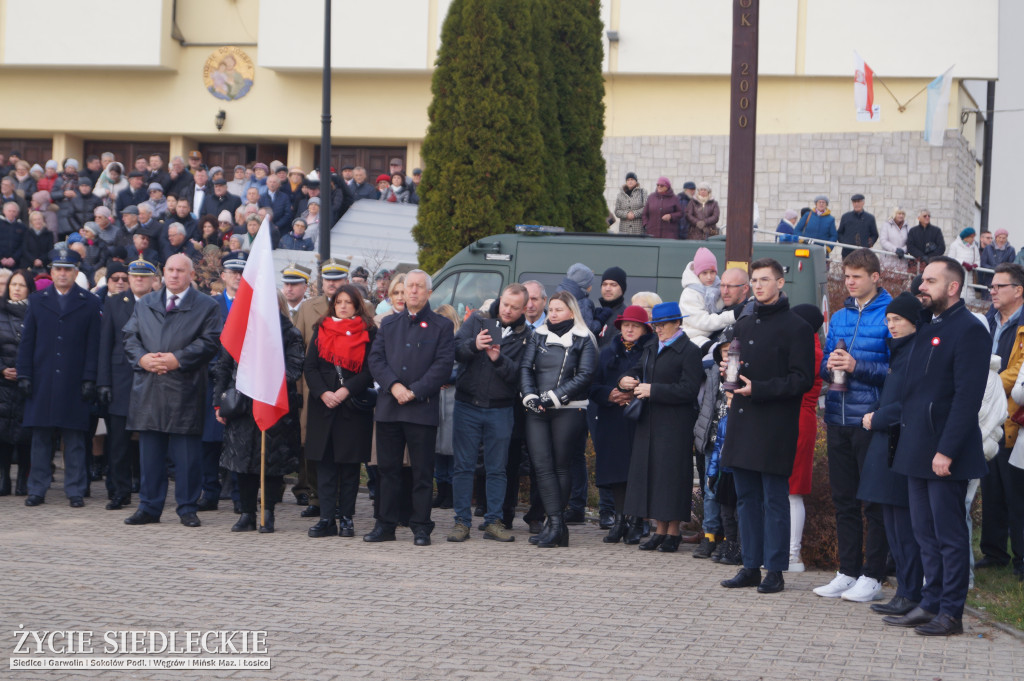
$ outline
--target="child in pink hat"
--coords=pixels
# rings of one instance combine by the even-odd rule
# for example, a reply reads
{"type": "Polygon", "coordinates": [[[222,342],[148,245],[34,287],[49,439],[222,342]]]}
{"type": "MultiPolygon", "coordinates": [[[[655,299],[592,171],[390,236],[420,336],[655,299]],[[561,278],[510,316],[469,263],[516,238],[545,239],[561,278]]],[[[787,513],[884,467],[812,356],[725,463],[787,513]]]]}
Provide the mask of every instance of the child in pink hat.
{"type": "Polygon", "coordinates": [[[687,265],[682,276],[683,289],[679,303],[683,316],[683,328],[689,338],[701,348],[710,341],[710,335],[734,323],[736,315],[731,311],[722,312],[724,306],[719,286],[718,265],[714,255],[707,247],[701,247],[697,251],[692,262],[687,265]]]}

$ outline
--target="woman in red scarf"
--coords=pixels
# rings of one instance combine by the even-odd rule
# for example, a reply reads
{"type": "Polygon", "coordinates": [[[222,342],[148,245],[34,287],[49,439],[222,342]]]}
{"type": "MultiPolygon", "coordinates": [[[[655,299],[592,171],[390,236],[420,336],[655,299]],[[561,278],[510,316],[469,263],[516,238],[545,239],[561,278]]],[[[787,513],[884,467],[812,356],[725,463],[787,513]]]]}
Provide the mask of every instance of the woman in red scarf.
{"type": "Polygon", "coordinates": [[[307,350],[304,366],[304,375],[309,391],[308,420],[305,452],[307,460],[318,462],[318,489],[321,513],[320,521],[308,530],[309,537],[354,536],[353,517],[359,482],[360,465],[370,460],[373,428],[373,408],[367,406],[371,400],[367,390],[374,386],[366,360],[376,332],[376,328],[360,292],[353,285],[343,285],[329,302],[327,312],[317,324],[307,350]]]}

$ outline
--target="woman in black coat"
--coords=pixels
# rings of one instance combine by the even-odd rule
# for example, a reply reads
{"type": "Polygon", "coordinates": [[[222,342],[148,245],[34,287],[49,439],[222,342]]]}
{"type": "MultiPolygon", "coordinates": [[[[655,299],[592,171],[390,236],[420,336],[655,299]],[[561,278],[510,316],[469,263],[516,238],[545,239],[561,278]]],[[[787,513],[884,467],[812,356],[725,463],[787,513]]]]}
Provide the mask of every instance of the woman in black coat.
{"type": "Polygon", "coordinates": [[[692,462],[693,432],[699,407],[698,396],[704,376],[700,350],[681,329],[682,315],[677,301],[658,304],[653,310],[651,323],[657,336],[646,344],[639,362],[618,381],[618,388],[645,402],[635,433],[624,509],[626,514],[639,518],[657,518],[657,529],[649,540],[640,545],[641,550],[677,551],[680,542],[679,523],[690,518],[693,480],[692,462]]]}
{"type": "Polygon", "coordinates": [[[527,411],[525,428],[527,444],[548,523],[541,533],[530,538],[530,542],[542,547],[568,547],[568,532],[565,524],[564,509],[569,499],[571,482],[570,463],[574,447],[585,437],[587,399],[597,361],[596,341],[586,326],[574,296],[566,291],[559,291],[549,300],[547,322],[536,330],[525,348],[520,371],[520,388],[527,411]]]}
{"type": "MultiPolygon", "coordinates": [[[[633,398],[632,394],[620,391],[616,386],[619,377],[637,365],[645,345],[650,339],[650,328],[646,311],[641,306],[630,306],[613,322],[620,331],[601,351],[590,392],[590,409],[593,415],[592,437],[596,453],[596,486],[611,490],[615,506],[615,523],[603,541],[607,543],[617,543],[627,536],[628,523],[623,512],[636,421],[624,417],[624,408],[633,398]]],[[[639,543],[639,534],[633,542],[639,543]]]]}
{"type": "Polygon", "coordinates": [[[901,401],[906,378],[906,368],[921,312],[921,305],[911,293],[904,292],[890,303],[886,310],[887,325],[892,336],[888,341],[890,351],[889,370],[874,410],[863,417],[863,426],[873,433],[866,453],[856,498],[868,503],[881,504],[886,535],[895,566],[898,585],[895,596],[887,603],[872,605],[873,611],[888,615],[905,615],[920,602],[923,578],[920,549],[914,537],[910,516],[907,476],[892,471],[890,464],[890,452],[898,440],[902,407],[901,401]]]}
{"type": "Polygon", "coordinates": [[[16,361],[22,334],[22,326],[28,307],[28,296],[35,291],[34,279],[23,270],[17,270],[10,276],[5,293],[0,299],[0,397],[0,496],[10,495],[12,489],[10,474],[11,464],[17,462],[18,474],[14,491],[17,496],[26,496],[30,456],[31,439],[29,430],[22,428],[24,405],[22,395],[17,385],[16,361]]]}
{"type": "MultiPolygon", "coordinates": [[[[253,417],[251,405],[244,415],[229,419],[220,416],[221,401],[225,391],[234,387],[237,364],[225,350],[213,367],[214,389],[213,405],[217,412],[217,420],[225,426],[220,461],[221,467],[237,474],[241,513],[231,532],[253,531],[257,529],[257,498],[260,486],[261,454],[261,433],[253,417]]],[[[285,474],[296,469],[300,445],[299,415],[301,408],[301,400],[295,384],[302,373],[303,349],[301,333],[291,323],[287,314],[280,314],[280,322],[285,360],[285,378],[290,411],[266,432],[266,497],[264,501],[266,512],[265,523],[258,528],[261,533],[274,532],[274,507],[282,498],[285,474]]]]}
{"type": "Polygon", "coordinates": [[[304,375],[309,391],[308,415],[305,454],[308,461],[318,462],[318,491],[320,502],[320,520],[307,531],[312,538],[331,536],[354,537],[353,517],[359,483],[360,465],[370,460],[373,430],[373,404],[376,394],[366,392],[374,386],[366,357],[376,334],[376,328],[361,294],[354,285],[343,285],[328,303],[328,310],[315,327],[304,360],[304,375]],[[336,524],[335,515],[340,515],[340,524],[336,524]]]}

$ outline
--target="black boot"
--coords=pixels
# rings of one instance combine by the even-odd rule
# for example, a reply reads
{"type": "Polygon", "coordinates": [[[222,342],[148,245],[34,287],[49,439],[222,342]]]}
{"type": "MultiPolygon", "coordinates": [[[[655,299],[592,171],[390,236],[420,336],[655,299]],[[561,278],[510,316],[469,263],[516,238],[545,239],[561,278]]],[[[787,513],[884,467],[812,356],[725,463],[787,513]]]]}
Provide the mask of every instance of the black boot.
{"type": "Polygon", "coordinates": [[[26,496],[28,492],[27,489],[27,483],[29,471],[29,466],[19,464],[14,489],[15,496],[26,496]]]}
{"type": "Polygon", "coordinates": [[[631,518],[627,521],[628,525],[627,533],[624,540],[624,544],[629,545],[635,545],[639,544],[642,538],[644,529],[644,520],[641,518],[631,518]]]}
{"type": "Polygon", "coordinates": [[[614,521],[607,535],[603,539],[603,543],[617,543],[627,535],[628,525],[625,516],[620,513],[615,513],[614,521]]]}
{"type": "Polygon", "coordinates": [[[660,552],[672,553],[677,551],[681,541],[681,535],[667,535],[665,539],[658,548],[659,553],[660,552]]]}
{"type": "Polygon", "coordinates": [[[275,530],[275,523],[274,508],[267,508],[265,511],[264,523],[259,528],[259,533],[273,533],[275,530]]]}
{"type": "Polygon", "coordinates": [[[7,496],[11,494],[12,486],[10,475],[10,463],[4,463],[0,465],[0,496],[7,496]]]}
{"type": "Polygon", "coordinates": [[[236,523],[232,526],[231,531],[234,532],[244,532],[255,531],[257,530],[256,521],[256,517],[254,513],[241,513],[236,523]]]}
{"type": "Polygon", "coordinates": [[[529,537],[528,542],[532,544],[537,545],[541,539],[547,539],[551,532],[551,522],[550,517],[545,520],[542,530],[537,534],[529,537]]]}
{"type": "Polygon", "coordinates": [[[667,535],[659,534],[656,533],[651,535],[649,539],[638,547],[640,550],[649,551],[656,550],[666,539],[667,535]]]}
{"type": "Polygon", "coordinates": [[[568,547],[568,529],[565,522],[564,514],[558,514],[551,518],[550,531],[548,537],[542,537],[537,541],[537,546],[542,548],[563,547],[568,547]]]}

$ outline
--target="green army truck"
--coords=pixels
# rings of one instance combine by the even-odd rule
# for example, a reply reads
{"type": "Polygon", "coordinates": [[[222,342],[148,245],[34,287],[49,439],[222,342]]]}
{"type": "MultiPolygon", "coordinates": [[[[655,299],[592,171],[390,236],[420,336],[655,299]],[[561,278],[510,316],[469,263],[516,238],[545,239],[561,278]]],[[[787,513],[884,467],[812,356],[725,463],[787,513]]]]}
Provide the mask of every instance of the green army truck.
{"type": "MultiPolygon", "coordinates": [[[[539,280],[551,295],[562,280],[569,266],[579,261],[595,271],[595,283],[590,294],[596,304],[600,295],[600,276],[605,269],[614,266],[622,267],[628,274],[627,300],[639,291],[655,291],[665,301],[678,300],[682,290],[681,281],[683,270],[701,246],[709,247],[719,262],[719,274],[725,270],[725,239],[717,238],[707,241],[672,240],[610,234],[568,233],[529,226],[517,226],[517,233],[498,234],[475,241],[450,259],[433,277],[432,309],[447,303],[453,305],[460,318],[495,296],[509,283],[539,280]]],[[[780,262],[786,271],[785,290],[792,304],[809,303],[820,306],[826,285],[827,268],[825,248],[797,243],[754,243],[753,258],[771,257],[780,262]]]]}

